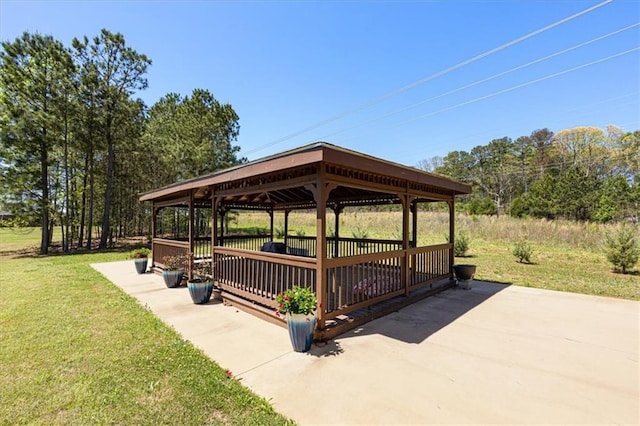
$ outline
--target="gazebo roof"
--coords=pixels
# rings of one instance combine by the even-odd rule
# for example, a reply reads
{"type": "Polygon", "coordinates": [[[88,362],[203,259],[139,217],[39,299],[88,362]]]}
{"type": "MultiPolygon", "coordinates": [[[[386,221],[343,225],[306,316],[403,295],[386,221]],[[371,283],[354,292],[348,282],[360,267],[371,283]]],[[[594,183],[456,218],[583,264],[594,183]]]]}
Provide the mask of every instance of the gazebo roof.
{"type": "Polygon", "coordinates": [[[193,192],[194,200],[208,202],[211,198],[211,190],[229,207],[246,207],[285,209],[315,207],[315,202],[309,185],[317,184],[319,175],[325,181],[334,183],[328,202],[333,204],[348,205],[366,205],[392,203],[398,202],[398,193],[408,193],[421,200],[434,201],[451,199],[457,195],[471,193],[471,186],[461,182],[323,142],[318,142],[246,163],[230,168],[176,183],[144,193],[140,197],[141,201],[167,202],[183,198],[193,192]]]}

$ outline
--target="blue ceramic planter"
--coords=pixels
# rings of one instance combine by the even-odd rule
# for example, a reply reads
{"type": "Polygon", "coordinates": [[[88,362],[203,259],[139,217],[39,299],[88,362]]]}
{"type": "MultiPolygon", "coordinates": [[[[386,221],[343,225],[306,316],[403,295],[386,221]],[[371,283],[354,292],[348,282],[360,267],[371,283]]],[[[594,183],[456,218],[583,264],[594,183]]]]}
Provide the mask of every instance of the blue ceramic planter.
{"type": "Polygon", "coordinates": [[[213,281],[197,279],[187,281],[187,285],[188,289],[193,302],[196,304],[203,304],[208,303],[212,294],[213,288],[213,281]]]}
{"type": "Polygon", "coordinates": [[[184,273],[184,270],[164,270],[162,274],[164,280],[167,287],[171,288],[180,287],[184,273]]]}
{"type": "Polygon", "coordinates": [[[288,329],[290,338],[294,351],[299,352],[305,352],[309,351],[313,342],[315,328],[317,320],[315,315],[293,314],[288,313],[286,316],[288,329]]]}
{"type": "Polygon", "coordinates": [[[144,274],[146,271],[148,263],[148,258],[136,258],[138,259],[134,259],[136,270],[138,274],[144,274]]]}

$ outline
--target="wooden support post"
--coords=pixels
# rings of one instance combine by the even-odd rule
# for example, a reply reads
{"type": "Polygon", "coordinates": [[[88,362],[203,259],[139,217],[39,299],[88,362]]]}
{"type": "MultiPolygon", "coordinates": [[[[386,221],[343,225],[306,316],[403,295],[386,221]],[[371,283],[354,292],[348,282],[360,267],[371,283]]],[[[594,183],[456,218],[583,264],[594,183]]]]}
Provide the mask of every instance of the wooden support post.
{"type": "Polygon", "coordinates": [[[340,215],[343,210],[343,206],[337,205],[336,205],[333,210],[334,210],[335,218],[335,240],[333,257],[338,258],[340,253],[339,252],[339,225],[340,221],[339,219],[340,215]]]}
{"type": "Polygon", "coordinates": [[[217,232],[218,216],[218,206],[219,200],[214,196],[213,192],[213,188],[211,186],[211,209],[212,209],[211,213],[212,217],[211,224],[211,241],[212,247],[216,247],[218,238],[217,232]]]}
{"type": "Polygon", "coordinates": [[[285,210],[284,213],[284,243],[287,248],[288,246],[288,221],[291,210],[285,210]]]}
{"type": "Polygon", "coordinates": [[[453,196],[452,199],[447,202],[449,206],[449,232],[450,234],[449,241],[452,246],[449,253],[449,275],[450,279],[453,279],[453,266],[455,261],[454,252],[453,248],[455,243],[455,199],[453,196]]]}
{"type": "Polygon", "coordinates": [[[194,220],[194,211],[195,213],[194,204],[194,198],[193,189],[189,193],[189,202],[188,211],[189,221],[188,226],[189,240],[189,247],[187,255],[188,261],[187,272],[187,276],[189,280],[193,278],[193,267],[194,245],[194,235],[195,231],[194,220]]]}
{"type": "Polygon", "coordinates": [[[401,263],[402,284],[404,288],[404,295],[408,297],[410,280],[410,270],[408,249],[410,248],[409,229],[409,222],[411,203],[412,202],[411,197],[407,194],[398,194],[403,206],[402,223],[402,240],[403,255],[401,263]]]}
{"type": "Polygon", "coordinates": [[[153,242],[154,242],[157,235],[157,214],[159,209],[155,207],[157,206],[153,202],[152,211],[152,222],[151,226],[152,246],[152,251],[151,268],[155,267],[155,254],[153,251],[153,242]]]}
{"type": "Polygon", "coordinates": [[[224,225],[225,217],[227,212],[226,209],[222,208],[219,212],[220,218],[220,236],[219,241],[221,246],[224,246],[224,225]]]}
{"type": "Polygon", "coordinates": [[[316,290],[319,306],[317,327],[322,331],[325,327],[325,310],[327,306],[327,273],[325,265],[326,258],[326,214],[327,202],[329,194],[336,185],[325,183],[325,174],[323,169],[318,172],[316,183],[311,185],[306,185],[305,188],[312,192],[316,205],[316,282],[316,290]]]}
{"type": "Polygon", "coordinates": [[[269,214],[270,218],[270,240],[273,241],[274,239],[274,213],[273,208],[271,208],[266,212],[269,214]]]}
{"type": "Polygon", "coordinates": [[[417,243],[418,239],[417,235],[418,219],[418,204],[417,200],[415,200],[411,203],[412,221],[412,242],[411,246],[413,247],[417,247],[417,243]]]}

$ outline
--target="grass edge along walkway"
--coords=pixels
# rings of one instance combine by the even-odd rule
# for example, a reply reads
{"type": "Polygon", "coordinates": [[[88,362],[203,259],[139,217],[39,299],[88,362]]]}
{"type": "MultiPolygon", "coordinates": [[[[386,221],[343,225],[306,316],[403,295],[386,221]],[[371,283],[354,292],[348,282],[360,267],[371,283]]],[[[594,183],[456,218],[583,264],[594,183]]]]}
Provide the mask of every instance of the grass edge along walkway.
{"type": "Polygon", "coordinates": [[[126,256],[122,253],[97,253],[41,257],[29,256],[7,257],[0,254],[0,339],[2,346],[0,353],[0,424],[249,424],[294,424],[289,420],[275,412],[268,401],[256,395],[190,343],[182,340],[180,336],[137,302],[90,267],[90,263],[123,260],[126,256]]]}

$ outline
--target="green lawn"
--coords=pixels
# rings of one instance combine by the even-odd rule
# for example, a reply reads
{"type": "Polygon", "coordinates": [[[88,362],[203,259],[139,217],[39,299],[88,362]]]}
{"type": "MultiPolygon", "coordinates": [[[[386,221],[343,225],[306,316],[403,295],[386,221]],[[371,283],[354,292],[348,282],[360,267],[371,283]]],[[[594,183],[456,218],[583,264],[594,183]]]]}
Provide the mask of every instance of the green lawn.
{"type": "Polygon", "coordinates": [[[268,402],[253,394],[238,381],[228,377],[226,372],[152,314],[90,267],[89,263],[122,260],[127,256],[122,253],[98,253],[43,257],[14,252],[22,245],[38,245],[39,235],[36,231],[22,234],[5,229],[0,230],[0,424],[170,424],[181,425],[204,424],[287,424],[291,422],[275,412],[268,402]]]}
{"type": "MultiPolygon", "coordinates": [[[[37,229],[12,230],[0,227],[0,424],[252,424],[287,424],[288,420],[274,412],[268,402],[254,395],[217,365],[90,267],[90,263],[125,259],[126,254],[113,252],[35,257],[40,236],[37,229]]],[[[580,293],[640,300],[640,277],[637,266],[634,274],[625,275],[613,273],[598,244],[611,229],[600,225],[536,221],[520,221],[509,218],[461,218],[457,226],[471,237],[469,257],[456,259],[457,263],[473,263],[477,265],[476,279],[580,293]],[[524,233],[534,247],[533,264],[519,264],[511,253],[513,243],[524,233]]],[[[358,224],[367,230],[370,238],[396,238],[398,231],[394,214],[367,213],[345,216],[343,231],[347,237],[358,224]]],[[[447,220],[436,214],[422,214],[419,225],[421,243],[441,242],[448,228],[447,220]]],[[[314,235],[313,216],[303,214],[292,217],[291,230],[314,235]]],[[[269,221],[251,214],[235,226],[265,227],[269,221]]]]}

